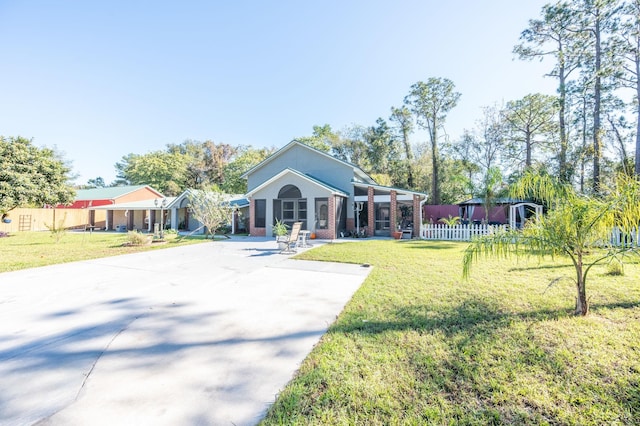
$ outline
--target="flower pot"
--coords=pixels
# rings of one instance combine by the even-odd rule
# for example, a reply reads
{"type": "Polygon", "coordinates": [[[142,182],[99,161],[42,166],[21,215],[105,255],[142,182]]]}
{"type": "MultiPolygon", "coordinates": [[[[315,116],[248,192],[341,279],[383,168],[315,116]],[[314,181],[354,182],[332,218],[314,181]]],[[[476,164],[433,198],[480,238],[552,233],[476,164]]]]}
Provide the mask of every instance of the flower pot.
{"type": "Polygon", "coordinates": [[[278,249],[283,250],[287,248],[288,242],[288,236],[278,236],[277,235],[276,240],[278,247],[278,249]]]}
{"type": "Polygon", "coordinates": [[[3,222],[7,224],[11,223],[12,220],[10,219],[5,218],[4,220],[3,218],[3,222]]]}
{"type": "Polygon", "coordinates": [[[400,231],[395,231],[391,234],[393,234],[393,238],[397,239],[401,239],[402,235],[402,232],[400,231]]]}

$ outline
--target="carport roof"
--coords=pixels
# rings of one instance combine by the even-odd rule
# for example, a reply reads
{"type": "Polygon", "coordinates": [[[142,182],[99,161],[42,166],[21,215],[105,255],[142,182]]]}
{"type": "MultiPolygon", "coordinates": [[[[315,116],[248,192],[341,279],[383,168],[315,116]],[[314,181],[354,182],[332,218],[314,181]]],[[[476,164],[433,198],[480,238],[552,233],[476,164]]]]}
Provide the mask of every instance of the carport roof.
{"type": "MultiPolygon", "coordinates": [[[[90,210],[158,210],[161,208],[155,205],[155,199],[151,199],[149,200],[145,200],[133,202],[125,203],[121,203],[101,206],[89,207],[90,210]]],[[[166,206],[163,208],[165,209],[174,201],[176,197],[165,197],[167,201],[166,206]]]]}

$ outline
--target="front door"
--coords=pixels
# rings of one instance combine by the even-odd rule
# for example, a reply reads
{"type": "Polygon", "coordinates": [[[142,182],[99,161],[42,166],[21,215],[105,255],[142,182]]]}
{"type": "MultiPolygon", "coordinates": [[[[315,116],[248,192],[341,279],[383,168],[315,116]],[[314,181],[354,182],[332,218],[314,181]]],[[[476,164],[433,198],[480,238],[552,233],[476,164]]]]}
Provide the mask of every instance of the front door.
{"type": "Polygon", "coordinates": [[[390,203],[375,203],[375,230],[374,234],[377,236],[390,236],[390,203]]]}

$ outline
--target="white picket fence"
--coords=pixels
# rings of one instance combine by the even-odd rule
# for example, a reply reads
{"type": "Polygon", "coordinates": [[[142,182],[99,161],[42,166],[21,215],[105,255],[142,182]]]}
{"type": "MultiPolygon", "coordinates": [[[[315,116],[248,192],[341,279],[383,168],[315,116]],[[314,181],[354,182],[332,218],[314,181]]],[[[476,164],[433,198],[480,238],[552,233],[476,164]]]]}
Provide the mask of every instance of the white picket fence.
{"type": "Polygon", "coordinates": [[[499,230],[506,230],[508,226],[506,225],[493,225],[473,224],[465,225],[461,224],[454,226],[450,226],[443,224],[422,224],[420,231],[420,238],[430,240],[468,241],[469,241],[474,237],[490,234],[499,230]]]}
{"type": "Polygon", "coordinates": [[[615,246],[636,247],[640,247],[640,229],[637,228],[629,234],[625,234],[621,232],[618,228],[614,228],[611,234],[610,241],[609,241],[611,245],[615,246]]]}
{"type": "MultiPolygon", "coordinates": [[[[468,241],[470,241],[473,237],[491,234],[499,230],[502,231],[508,229],[508,225],[463,225],[461,224],[451,227],[444,224],[423,224],[420,229],[420,238],[428,240],[468,241]]],[[[608,243],[614,246],[640,247],[640,229],[635,230],[629,234],[623,234],[618,228],[614,228],[612,232],[608,243]]]]}

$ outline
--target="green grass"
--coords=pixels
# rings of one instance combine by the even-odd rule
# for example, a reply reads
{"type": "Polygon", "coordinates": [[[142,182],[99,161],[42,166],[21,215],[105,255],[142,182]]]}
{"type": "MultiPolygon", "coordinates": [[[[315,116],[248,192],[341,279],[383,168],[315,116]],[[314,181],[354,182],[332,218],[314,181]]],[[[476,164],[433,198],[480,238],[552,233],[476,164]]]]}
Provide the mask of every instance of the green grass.
{"type": "Polygon", "coordinates": [[[0,238],[0,272],[4,272],[54,264],[105,257],[171,247],[202,242],[203,238],[193,237],[178,239],[173,235],[167,235],[167,243],[130,247],[122,245],[127,241],[127,233],[112,233],[98,232],[90,233],[69,231],[57,243],[50,232],[21,232],[13,233],[6,237],[0,238]]]}
{"type": "Polygon", "coordinates": [[[640,306],[639,263],[625,265],[623,277],[607,274],[607,265],[593,268],[587,290],[592,305],[589,317],[574,317],[574,283],[567,278],[549,286],[554,277],[572,277],[573,269],[567,261],[484,261],[474,267],[470,281],[461,280],[462,252],[466,244],[439,242],[368,241],[363,243],[331,244],[301,254],[306,259],[373,264],[374,270],[302,365],[295,378],[281,393],[262,424],[417,425],[451,425],[524,424],[577,425],[636,424],[640,418],[640,306]]]}

